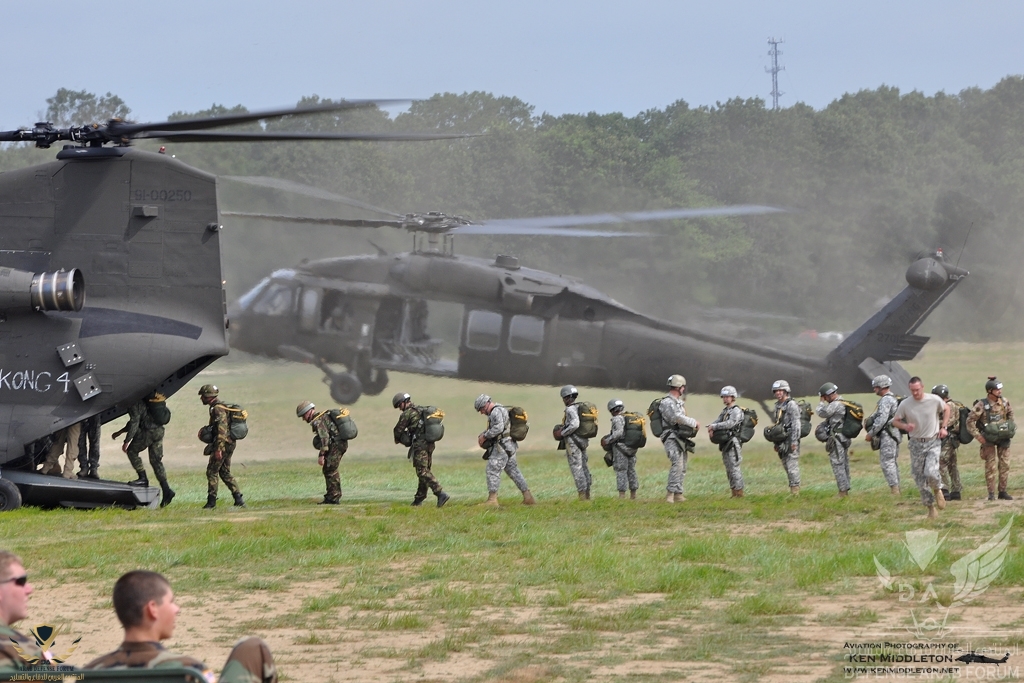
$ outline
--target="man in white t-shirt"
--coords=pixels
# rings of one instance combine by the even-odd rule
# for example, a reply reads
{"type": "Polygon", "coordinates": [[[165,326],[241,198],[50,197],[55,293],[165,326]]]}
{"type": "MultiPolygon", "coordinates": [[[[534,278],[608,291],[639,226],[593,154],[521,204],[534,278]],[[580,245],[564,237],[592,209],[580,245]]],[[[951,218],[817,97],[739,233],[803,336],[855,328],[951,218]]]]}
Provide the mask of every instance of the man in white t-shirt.
{"type": "Polygon", "coordinates": [[[909,432],[909,446],[912,472],[924,505],[928,508],[928,518],[937,519],[937,510],[945,509],[945,500],[941,491],[941,481],[939,475],[939,459],[942,439],[946,437],[950,410],[948,404],[935,394],[925,394],[922,379],[916,376],[911,378],[909,386],[912,395],[899,404],[892,422],[893,427],[909,432]]]}

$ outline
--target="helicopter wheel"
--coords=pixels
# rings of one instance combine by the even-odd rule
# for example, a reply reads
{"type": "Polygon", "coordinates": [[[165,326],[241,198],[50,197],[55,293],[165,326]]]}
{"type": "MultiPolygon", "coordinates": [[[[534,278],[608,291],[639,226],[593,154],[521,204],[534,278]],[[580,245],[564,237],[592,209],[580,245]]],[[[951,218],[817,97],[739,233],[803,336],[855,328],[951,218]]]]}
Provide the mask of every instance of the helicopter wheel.
{"type": "Polygon", "coordinates": [[[20,491],[17,486],[8,480],[0,479],[0,511],[8,511],[18,509],[22,504],[22,497],[20,491]]]}
{"type": "Polygon", "coordinates": [[[333,400],[342,404],[350,404],[355,403],[363,392],[362,384],[355,375],[348,373],[340,373],[333,376],[330,386],[330,394],[333,400]]]}
{"type": "Polygon", "coordinates": [[[387,387],[389,380],[386,370],[372,367],[366,362],[357,364],[356,369],[356,376],[361,383],[362,387],[362,392],[367,395],[374,396],[379,395],[387,387]]]}

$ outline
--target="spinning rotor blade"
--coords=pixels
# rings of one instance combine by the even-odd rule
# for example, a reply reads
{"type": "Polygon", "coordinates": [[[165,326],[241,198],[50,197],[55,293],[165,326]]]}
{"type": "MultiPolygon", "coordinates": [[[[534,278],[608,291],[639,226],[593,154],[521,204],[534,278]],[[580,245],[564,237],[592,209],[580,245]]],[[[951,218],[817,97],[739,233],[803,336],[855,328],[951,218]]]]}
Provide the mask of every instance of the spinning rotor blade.
{"type": "Polygon", "coordinates": [[[190,131],[177,132],[161,130],[152,130],[135,135],[135,139],[159,139],[178,142],[242,142],[267,141],[324,140],[363,141],[424,141],[475,137],[475,134],[416,133],[324,133],[302,132],[238,132],[238,133],[190,131]]]}
{"type": "Polygon", "coordinates": [[[721,216],[754,215],[783,212],[786,210],[773,207],[756,205],[741,205],[739,206],[668,209],[640,212],[612,213],[572,216],[553,216],[517,219],[500,219],[483,222],[457,229],[458,234],[500,234],[523,235],[564,234],[558,231],[550,232],[547,230],[582,225],[594,225],[721,216]]]}
{"type": "MultiPolygon", "coordinates": [[[[352,206],[398,219],[404,218],[403,216],[388,210],[355,200],[315,187],[291,181],[269,177],[253,176],[220,176],[220,180],[227,180],[232,182],[288,192],[331,201],[352,206]]],[[[241,215],[228,212],[221,212],[225,215],[241,215]]]]}
{"type": "Polygon", "coordinates": [[[220,215],[260,220],[335,226],[342,227],[356,227],[365,228],[388,227],[402,228],[406,226],[405,222],[398,220],[349,219],[333,218],[320,218],[257,213],[222,211],[220,215]]]}

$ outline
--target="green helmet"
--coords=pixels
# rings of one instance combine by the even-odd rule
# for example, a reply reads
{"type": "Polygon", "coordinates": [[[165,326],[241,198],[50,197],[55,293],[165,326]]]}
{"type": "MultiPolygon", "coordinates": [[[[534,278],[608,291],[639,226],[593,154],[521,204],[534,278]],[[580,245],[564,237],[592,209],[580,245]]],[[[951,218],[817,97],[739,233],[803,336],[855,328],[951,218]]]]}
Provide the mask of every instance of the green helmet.
{"type": "Polygon", "coordinates": [[[401,404],[408,400],[411,400],[411,396],[407,393],[399,392],[394,395],[392,401],[394,408],[398,408],[401,404]]]}
{"type": "Polygon", "coordinates": [[[560,390],[560,397],[564,399],[571,396],[577,396],[578,392],[575,386],[571,385],[564,385],[560,390]]]}
{"type": "Polygon", "coordinates": [[[987,381],[985,385],[986,391],[1000,390],[1003,386],[1001,382],[994,376],[990,376],[987,381]]]}
{"type": "Polygon", "coordinates": [[[821,386],[818,392],[820,396],[826,396],[838,392],[838,388],[836,384],[828,382],[821,386]]]}
{"type": "Polygon", "coordinates": [[[206,384],[199,389],[198,394],[203,397],[218,396],[219,394],[219,390],[217,386],[210,384],[206,384]]]}
{"type": "Polygon", "coordinates": [[[624,403],[619,399],[610,399],[607,405],[608,410],[612,413],[616,413],[616,411],[624,409],[624,403]]]}
{"type": "Polygon", "coordinates": [[[943,384],[939,384],[932,388],[931,393],[945,399],[949,399],[949,393],[948,386],[943,384]]]}
{"type": "Polygon", "coordinates": [[[306,413],[310,411],[315,409],[315,404],[309,401],[303,401],[298,404],[296,410],[296,415],[300,418],[304,417],[306,413]]]}

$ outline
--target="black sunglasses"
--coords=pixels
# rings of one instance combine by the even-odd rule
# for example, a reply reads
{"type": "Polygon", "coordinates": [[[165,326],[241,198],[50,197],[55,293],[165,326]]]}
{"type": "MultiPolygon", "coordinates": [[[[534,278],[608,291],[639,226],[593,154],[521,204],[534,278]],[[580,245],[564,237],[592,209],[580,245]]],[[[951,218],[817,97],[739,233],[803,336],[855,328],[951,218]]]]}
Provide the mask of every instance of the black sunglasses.
{"type": "Polygon", "coordinates": [[[12,582],[19,587],[23,587],[27,584],[29,575],[25,574],[20,576],[7,579],[0,581],[0,584],[12,582]]]}

